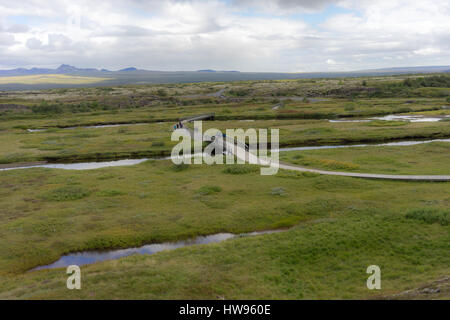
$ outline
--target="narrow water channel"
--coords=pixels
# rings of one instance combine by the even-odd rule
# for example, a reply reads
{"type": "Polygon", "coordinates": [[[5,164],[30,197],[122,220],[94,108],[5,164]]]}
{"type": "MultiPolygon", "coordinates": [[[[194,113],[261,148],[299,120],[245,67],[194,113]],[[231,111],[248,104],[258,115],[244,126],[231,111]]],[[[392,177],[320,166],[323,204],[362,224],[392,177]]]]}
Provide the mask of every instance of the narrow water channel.
{"type": "MultiPolygon", "coordinates": [[[[141,123],[133,123],[115,124],[111,124],[95,125],[81,126],[77,126],[58,128],[61,129],[67,130],[80,129],[86,129],[105,128],[115,127],[128,126],[145,125],[152,124],[150,123],[143,122],[141,123]]],[[[27,129],[27,131],[31,133],[36,132],[44,132],[48,129],[27,129]]]]}
{"type": "Polygon", "coordinates": [[[309,150],[327,149],[344,148],[373,147],[382,146],[409,146],[428,143],[437,142],[450,142],[450,139],[432,139],[434,140],[411,141],[402,141],[385,143],[377,144],[366,144],[344,145],[318,146],[295,147],[281,148],[277,151],[282,152],[309,150]]]}
{"type": "Polygon", "coordinates": [[[205,236],[200,236],[190,239],[173,242],[166,242],[155,244],[146,245],[139,247],[125,249],[86,251],[65,255],[55,262],[51,264],[37,267],[30,270],[31,271],[46,269],[51,269],[65,267],[72,265],[76,265],[80,266],[99,262],[107,260],[114,260],[134,254],[142,254],[148,255],[157,253],[163,251],[167,251],[190,246],[221,242],[230,239],[240,237],[252,236],[282,232],[287,229],[277,230],[260,231],[242,234],[221,233],[205,236]]]}
{"type": "Polygon", "coordinates": [[[65,169],[70,170],[86,170],[97,169],[107,167],[126,166],[135,165],[149,160],[149,158],[144,158],[140,159],[129,159],[112,161],[96,162],[73,163],[61,164],[63,163],[57,164],[59,163],[51,164],[41,164],[35,165],[23,166],[4,168],[0,168],[0,171],[16,170],[20,169],[39,168],[65,169]]]}
{"type": "MultiPolygon", "coordinates": [[[[370,122],[374,120],[399,121],[420,122],[437,122],[446,119],[450,118],[450,115],[445,116],[427,117],[420,115],[399,115],[389,114],[391,115],[361,119],[342,118],[330,120],[327,121],[334,123],[359,122],[370,122]]],[[[64,127],[60,129],[74,129],[105,128],[126,126],[145,125],[152,124],[147,122],[135,122],[131,123],[111,124],[90,125],[86,126],[80,126],[64,127]]],[[[43,128],[37,128],[35,129],[27,129],[27,131],[31,133],[38,132],[44,132],[49,129],[43,128]]],[[[245,120],[224,120],[227,121],[255,121],[255,119],[247,119],[245,120]]],[[[276,110],[281,106],[280,105],[276,105],[271,109],[276,110]]],[[[158,122],[163,124],[166,122],[158,122]]],[[[321,99],[317,99],[318,101],[321,99]]]]}
{"type": "MultiPolygon", "coordinates": [[[[47,168],[73,170],[89,170],[103,168],[107,167],[128,166],[139,164],[148,160],[169,160],[173,157],[167,156],[169,157],[157,158],[150,158],[132,159],[98,162],[68,163],[42,164],[24,166],[13,166],[5,168],[0,168],[0,171],[16,170],[20,169],[39,168],[47,168]]],[[[378,146],[408,146],[436,142],[450,142],[450,139],[432,139],[434,140],[411,141],[403,141],[375,144],[366,144],[344,145],[315,146],[291,147],[281,148],[277,150],[273,150],[272,152],[285,152],[307,150],[332,149],[339,148],[377,147],[378,146]]],[[[183,157],[192,157],[199,156],[202,154],[195,154],[191,155],[186,155],[183,157]]]]}
{"type": "Polygon", "coordinates": [[[442,121],[449,118],[449,116],[444,116],[426,117],[422,115],[397,115],[392,114],[388,115],[363,119],[352,119],[344,118],[333,120],[329,120],[329,122],[337,123],[356,122],[370,122],[376,120],[391,121],[395,121],[418,122],[435,122],[442,121]]]}

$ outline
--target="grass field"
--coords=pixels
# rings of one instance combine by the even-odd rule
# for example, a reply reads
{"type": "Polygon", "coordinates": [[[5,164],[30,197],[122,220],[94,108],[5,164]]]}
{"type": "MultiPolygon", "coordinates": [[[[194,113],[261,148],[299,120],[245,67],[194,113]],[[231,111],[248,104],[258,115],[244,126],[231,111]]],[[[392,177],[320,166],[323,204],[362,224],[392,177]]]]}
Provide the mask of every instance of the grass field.
{"type": "Polygon", "coordinates": [[[243,175],[228,174],[219,166],[191,166],[184,170],[175,170],[170,161],[151,161],[137,166],[76,172],[45,169],[32,169],[2,173],[0,233],[3,245],[0,254],[0,298],[200,298],[215,299],[219,296],[230,298],[360,298],[372,296],[365,286],[365,268],[371,264],[379,264],[383,271],[383,290],[376,294],[387,294],[419,285],[448,273],[450,183],[412,183],[375,181],[284,172],[272,177],[264,177],[250,172],[243,175]],[[41,271],[23,274],[27,269],[51,262],[64,253],[81,250],[132,246],[222,232],[236,233],[295,226],[295,228],[280,234],[231,240],[224,243],[180,250],[149,256],[137,256],[83,267],[84,290],[76,294],[64,289],[65,270],[41,271]],[[440,220],[423,221],[416,213],[421,210],[436,212],[444,217],[440,220]],[[212,194],[198,192],[207,186],[218,186],[219,192],[212,194]],[[273,188],[283,188],[283,195],[273,194],[273,188]]]}
{"type": "MultiPolygon", "coordinates": [[[[444,278],[450,274],[450,184],[357,179],[280,170],[276,176],[261,176],[257,167],[208,165],[176,166],[167,160],[151,160],[132,166],[80,171],[38,168],[0,172],[0,299],[287,299],[366,299],[387,297],[444,278]],[[65,254],[82,251],[132,247],[224,232],[241,233],[282,228],[280,233],[238,238],[215,244],[188,247],[147,256],[136,255],[82,267],[82,290],[67,291],[65,268],[28,272],[32,268],[54,262],[65,254]],[[374,263],[382,268],[382,290],[369,291],[366,286],[366,268],[374,263]]],[[[450,138],[450,121],[428,122],[388,121],[354,122],[329,122],[340,117],[359,119],[388,114],[419,114],[434,117],[449,115],[449,89],[445,87],[425,87],[436,79],[410,80],[411,87],[404,85],[406,76],[388,77],[178,84],[137,85],[2,92],[0,96],[0,165],[7,166],[36,161],[71,162],[167,156],[176,142],[170,141],[173,124],[182,117],[215,112],[215,121],[203,121],[203,129],[279,128],[281,147],[373,143],[403,140],[450,138]],[[82,127],[100,124],[126,124],[118,127],[86,128],[82,127]]],[[[340,171],[397,174],[449,174],[450,149],[447,142],[400,147],[366,147],[282,152],[280,160],[312,168],[340,171]]],[[[448,290],[435,297],[448,299],[448,290]]],[[[90,79],[71,79],[75,81],[94,81],[90,79]]]]}
{"type": "Polygon", "coordinates": [[[446,142],[434,142],[434,143],[411,146],[366,147],[334,149],[310,150],[287,152],[280,153],[280,160],[286,162],[308,167],[331,170],[353,172],[383,173],[388,174],[435,175],[446,175],[450,174],[450,144],[446,142]]]}
{"type": "MultiPolygon", "coordinates": [[[[101,128],[87,128],[65,129],[53,128],[40,132],[30,132],[21,128],[5,128],[1,133],[0,148],[2,152],[0,156],[0,164],[31,161],[66,161],[64,162],[151,157],[156,157],[164,155],[170,155],[171,149],[177,142],[171,142],[172,123],[162,123],[101,128]]],[[[325,120],[283,120],[265,121],[261,120],[252,122],[240,121],[212,121],[203,123],[203,130],[210,128],[216,128],[224,131],[228,128],[280,128],[280,146],[330,145],[356,143],[380,142],[403,139],[430,139],[450,137],[450,122],[422,123],[416,123],[383,121],[376,125],[369,123],[331,123],[325,120]]]]}
{"type": "Polygon", "coordinates": [[[4,77],[0,77],[0,85],[3,84],[54,84],[90,84],[104,81],[110,78],[106,78],[88,77],[71,75],[59,74],[46,74],[44,75],[32,75],[22,76],[4,77]]]}

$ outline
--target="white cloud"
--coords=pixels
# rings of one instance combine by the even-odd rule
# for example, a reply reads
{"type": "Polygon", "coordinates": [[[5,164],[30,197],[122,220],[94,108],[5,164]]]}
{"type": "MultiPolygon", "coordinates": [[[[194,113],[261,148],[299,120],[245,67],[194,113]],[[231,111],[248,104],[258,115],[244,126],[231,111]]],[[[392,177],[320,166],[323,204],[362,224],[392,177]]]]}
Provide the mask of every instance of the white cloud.
{"type": "Polygon", "coordinates": [[[25,33],[29,31],[31,29],[26,25],[19,24],[15,24],[11,26],[7,29],[7,32],[14,33],[25,33]]]}
{"type": "Polygon", "coordinates": [[[27,40],[26,44],[29,49],[38,49],[42,48],[42,43],[39,39],[35,38],[31,38],[27,40]]]}
{"type": "Polygon", "coordinates": [[[397,0],[361,1],[351,0],[329,1],[260,0],[208,1],[145,1],[137,0],[121,1],[113,0],[98,2],[83,0],[76,2],[65,0],[23,0],[19,2],[0,0],[0,67],[52,66],[67,63],[83,67],[103,67],[112,69],[132,65],[142,68],[165,70],[191,70],[207,68],[249,71],[296,71],[346,70],[396,66],[450,64],[450,3],[446,0],[429,0],[415,1],[397,0]],[[292,17],[292,13],[319,12],[330,4],[349,10],[344,13],[328,11],[326,21],[317,20],[318,25],[303,21],[301,15],[292,17]]]}
{"type": "Polygon", "coordinates": [[[441,53],[441,50],[436,48],[422,48],[424,49],[414,50],[413,52],[414,54],[421,55],[432,55],[441,53]]]}
{"type": "Polygon", "coordinates": [[[248,8],[252,8],[260,11],[281,14],[289,14],[301,12],[315,12],[323,8],[329,4],[337,3],[340,1],[332,0],[234,0],[233,4],[238,7],[248,8]]]}
{"type": "Polygon", "coordinates": [[[15,44],[15,37],[12,35],[8,34],[0,33],[0,47],[7,47],[11,45],[15,44]]]}

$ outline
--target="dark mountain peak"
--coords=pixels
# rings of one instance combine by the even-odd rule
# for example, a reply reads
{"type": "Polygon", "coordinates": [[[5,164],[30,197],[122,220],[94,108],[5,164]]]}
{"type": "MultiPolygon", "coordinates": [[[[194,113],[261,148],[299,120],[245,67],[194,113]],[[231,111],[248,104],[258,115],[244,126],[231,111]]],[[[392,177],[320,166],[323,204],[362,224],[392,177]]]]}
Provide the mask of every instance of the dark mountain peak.
{"type": "Polygon", "coordinates": [[[63,64],[59,66],[55,71],[59,73],[66,73],[75,72],[79,71],[79,69],[75,67],[65,64],[63,64]]]}
{"type": "Polygon", "coordinates": [[[25,75],[28,74],[47,74],[52,72],[52,69],[42,68],[38,68],[34,67],[30,69],[20,69],[20,72],[25,75]]]}
{"type": "Polygon", "coordinates": [[[134,67],[130,67],[126,68],[118,70],[118,71],[122,72],[137,71],[138,69],[134,67]]]}
{"type": "Polygon", "coordinates": [[[97,69],[93,68],[79,68],[69,65],[65,64],[61,64],[57,69],[54,70],[58,73],[72,73],[84,71],[98,71],[97,69]]]}

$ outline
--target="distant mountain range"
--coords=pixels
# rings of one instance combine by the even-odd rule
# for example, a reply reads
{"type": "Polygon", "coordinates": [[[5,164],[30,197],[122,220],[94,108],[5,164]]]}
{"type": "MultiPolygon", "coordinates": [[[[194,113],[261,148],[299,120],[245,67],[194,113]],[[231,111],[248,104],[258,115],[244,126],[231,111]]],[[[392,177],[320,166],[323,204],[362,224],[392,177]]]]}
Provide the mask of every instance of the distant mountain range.
{"type": "Polygon", "coordinates": [[[20,68],[9,70],[0,70],[0,77],[8,77],[32,75],[61,74],[101,78],[103,79],[91,84],[46,83],[40,82],[33,84],[20,83],[16,78],[12,83],[6,83],[0,84],[0,91],[78,87],[123,85],[132,84],[147,84],[209,82],[240,81],[267,80],[298,79],[330,78],[347,77],[382,76],[405,74],[436,73],[450,72],[450,66],[434,66],[390,68],[341,72],[320,72],[302,73],[258,72],[221,71],[210,69],[205,69],[194,71],[155,71],[138,69],[134,67],[128,67],[115,71],[111,71],[106,69],[86,68],[79,68],[64,64],[55,69],[43,68],[32,68],[30,69],[20,68]]]}
{"type": "MultiPolygon", "coordinates": [[[[160,72],[162,71],[157,71],[141,70],[134,67],[129,67],[125,68],[115,71],[111,71],[107,69],[85,68],[79,68],[65,64],[61,64],[58,68],[54,69],[46,68],[33,68],[29,69],[23,68],[19,68],[8,70],[0,70],[0,76],[19,76],[28,75],[51,74],[78,74],[95,73],[98,77],[98,73],[109,72],[107,73],[116,72],[160,72]]],[[[240,72],[238,71],[220,71],[209,69],[205,69],[203,70],[198,70],[195,72],[240,72]]]]}
{"type": "Polygon", "coordinates": [[[138,71],[138,69],[134,67],[127,67],[129,68],[125,68],[117,71],[122,72],[137,71],[138,71]]]}
{"type": "MultiPolygon", "coordinates": [[[[84,68],[79,68],[65,64],[61,64],[58,68],[54,69],[44,68],[33,68],[29,69],[23,68],[19,68],[8,70],[0,70],[0,76],[15,76],[28,75],[51,74],[74,74],[84,73],[113,72],[106,69],[84,68]]],[[[124,72],[139,71],[136,67],[129,67],[114,72],[124,72]]]]}
{"type": "MultiPolygon", "coordinates": [[[[65,64],[61,64],[57,69],[43,68],[33,68],[29,69],[23,68],[19,68],[8,70],[0,70],[0,77],[47,74],[67,74],[100,76],[106,73],[112,74],[123,73],[137,74],[154,73],[164,74],[171,73],[192,73],[193,71],[177,71],[173,72],[165,71],[153,71],[138,69],[134,67],[129,67],[115,71],[111,71],[106,69],[86,68],[79,68],[65,64]]],[[[366,74],[368,75],[375,74],[392,74],[415,73],[435,73],[450,72],[450,66],[421,66],[417,67],[404,67],[390,68],[374,69],[346,72],[325,72],[305,73],[302,75],[310,75],[314,77],[325,74],[340,76],[344,75],[346,76],[366,74]]],[[[242,72],[231,70],[231,71],[207,69],[194,71],[198,73],[240,73],[242,72]]],[[[293,73],[277,73],[263,72],[259,73],[255,72],[251,74],[278,74],[292,75],[293,73]]],[[[241,74],[246,74],[245,72],[241,74]]]]}

